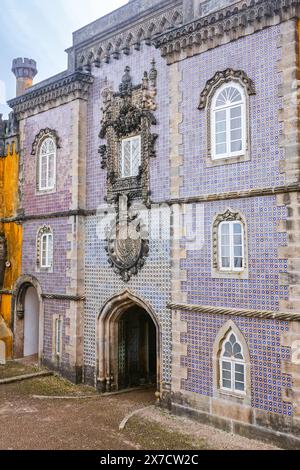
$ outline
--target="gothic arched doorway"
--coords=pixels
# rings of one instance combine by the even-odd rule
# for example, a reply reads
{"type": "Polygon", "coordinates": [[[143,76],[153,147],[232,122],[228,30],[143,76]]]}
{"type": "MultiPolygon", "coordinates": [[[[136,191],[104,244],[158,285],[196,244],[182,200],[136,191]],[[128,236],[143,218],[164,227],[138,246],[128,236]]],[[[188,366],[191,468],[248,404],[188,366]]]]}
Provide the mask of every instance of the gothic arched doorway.
{"type": "Polygon", "coordinates": [[[127,291],[121,295],[114,297],[105,306],[100,314],[98,327],[99,347],[98,351],[99,365],[98,386],[101,392],[107,392],[139,386],[150,385],[156,386],[156,391],[160,391],[160,341],[159,326],[155,316],[149,306],[127,291]]]}
{"type": "Polygon", "coordinates": [[[157,376],[157,368],[156,364],[157,360],[156,353],[156,328],[151,318],[145,310],[136,306],[130,308],[122,314],[118,322],[118,377],[117,381],[118,389],[122,389],[141,385],[156,384],[157,376]]]}

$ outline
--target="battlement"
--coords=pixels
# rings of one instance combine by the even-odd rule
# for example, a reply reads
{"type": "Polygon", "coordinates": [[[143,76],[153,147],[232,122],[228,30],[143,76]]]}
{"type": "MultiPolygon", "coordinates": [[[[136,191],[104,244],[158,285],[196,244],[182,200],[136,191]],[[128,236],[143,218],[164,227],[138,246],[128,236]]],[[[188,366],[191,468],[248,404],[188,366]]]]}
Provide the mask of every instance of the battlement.
{"type": "Polygon", "coordinates": [[[12,68],[12,72],[13,72],[17,79],[20,78],[30,78],[33,80],[37,73],[37,64],[35,60],[26,58],[17,58],[13,60],[12,68]]]}

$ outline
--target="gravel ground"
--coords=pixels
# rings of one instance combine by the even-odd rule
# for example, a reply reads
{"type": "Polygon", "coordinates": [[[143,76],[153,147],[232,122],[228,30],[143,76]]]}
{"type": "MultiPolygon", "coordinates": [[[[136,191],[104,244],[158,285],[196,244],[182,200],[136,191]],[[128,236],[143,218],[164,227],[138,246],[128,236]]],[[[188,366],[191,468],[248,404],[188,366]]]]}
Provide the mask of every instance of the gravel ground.
{"type": "Polygon", "coordinates": [[[154,404],[154,391],[139,391],[103,397],[97,395],[89,399],[36,399],[32,395],[68,396],[72,397],[95,394],[92,388],[81,386],[77,387],[56,377],[48,377],[0,386],[0,450],[25,450],[30,449],[71,450],[75,449],[90,450],[154,450],[249,449],[253,450],[277,448],[230,434],[189,420],[172,416],[166,412],[153,406],[132,417],[123,431],[119,431],[119,424],[131,412],[154,404]]]}

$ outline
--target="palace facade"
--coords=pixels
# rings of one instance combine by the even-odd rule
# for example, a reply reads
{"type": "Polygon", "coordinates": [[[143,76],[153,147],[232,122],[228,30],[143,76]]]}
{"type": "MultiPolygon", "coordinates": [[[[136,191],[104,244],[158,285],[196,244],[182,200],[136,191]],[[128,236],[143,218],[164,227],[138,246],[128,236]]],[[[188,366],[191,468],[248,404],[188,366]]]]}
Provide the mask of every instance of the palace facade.
{"type": "Polygon", "coordinates": [[[282,446],[300,448],[300,215],[299,108],[299,0],[131,0],[123,7],[75,32],[68,51],[68,70],[33,86],[37,68],[34,60],[16,58],[12,63],[17,85],[17,96],[8,102],[12,110],[8,121],[0,119],[0,360],[38,355],[40,362],[75,382],[85,382],[104,392],[151,384],[156,385],[156,399],[175,413],[187,415],[237,434],[269,440],[282,446]]]}

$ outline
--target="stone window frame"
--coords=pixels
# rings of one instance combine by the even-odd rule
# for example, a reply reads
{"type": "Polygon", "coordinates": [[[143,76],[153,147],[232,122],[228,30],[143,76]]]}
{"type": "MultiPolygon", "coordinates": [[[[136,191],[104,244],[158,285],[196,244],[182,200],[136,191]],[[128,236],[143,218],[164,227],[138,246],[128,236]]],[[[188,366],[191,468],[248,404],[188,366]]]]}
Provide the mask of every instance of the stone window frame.
{"type": "Polygon", "coordinates": [[[40,227],[37,233],[36,242],[36,271],[38,272],[53,273],[54,269],[54,236],[52,228],[49,226],[44,225],[43,227],[40,227]],[[52,236],[52,263],[51,267],[42,267],[41,264],[41,257],[42,255],[41,248],[42,250],[41,243],[43,235],[47,235],[45,234],[51,234],[52,236]]]}
{"type": "Polygon", "coordinates": [[[198,109],[206,111],[206,129],[207,147],[206,166],[211,167],[242,162],[249,161],[251,157],[250,107],[250,96],[255,95],[256,94],[254,82],[250,79],[244,71],[240,70],[226,69],[227,70],[217,72],[214,77],[207,81],[206,85],[200,95],[200,101],[198,109]],[[235,84],[239,84],[244,91],[244,118],[246,121],[244,125],[245,131],[245,150],[244,154],[237,156],[232,156],[221,158],[212,158],[212,151],[213,140],[212,135],[212,127],[213,100],[217,92],[226,84],[230,85],[230,83],[235,84]]]}
{"type": "Polygon", "coordinates": [[[221,327],[216,336],[213,347],[213,358],[212,356],[213,364],[213,397],[216,398],[233,402],[237,404],[247,405],[251,406],[251,359],[249,347],[243,334],[233,321],[229,320],[221,327]],[[223,345],[227,338],[231,331],[232,332],[242,347],[244,359],[245,373],[245,392],[241,393],[222,389],[221,384],[220,362],[223,345]]]}
{"type": "Polygon", "coordinates": [[[215,216],[213,220],[212,227],[212,278],[233,279],[249,279],[248,258],[248,229],[246,219],[242,213],[231,208],[227,208],[224,212],[218,212],[215,216]],[[238,221],[242,223],[243,227],[244,245],[243,249],[244,259],[243,258],[244,264],[243,269],[239,270],[225,270],[221,268],[219,263],[220,257],[219,228],[220,224],[225,221],[238,221]]]}
{"type": "Polygon", "coordinates": [[[60,143],[60,139],[56,130],[48,128],[39,130],[41,131],[36,135],[34,140],[32,144],[32,148],[31,155],[36,156],[36,195],[52,194],[56,192],[57,188],[57,163],[58,151],[61,147],[60,143]],[[54,175],[54,184],[53,188],[49,188],[43,189],[40,188],[40,166],[41,162],[40,155],[41,148],[44,142],[48,138],[52,139],[54,143],[55,147],[55,152],[54,175]]]}

